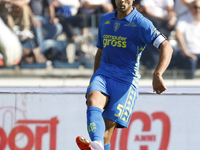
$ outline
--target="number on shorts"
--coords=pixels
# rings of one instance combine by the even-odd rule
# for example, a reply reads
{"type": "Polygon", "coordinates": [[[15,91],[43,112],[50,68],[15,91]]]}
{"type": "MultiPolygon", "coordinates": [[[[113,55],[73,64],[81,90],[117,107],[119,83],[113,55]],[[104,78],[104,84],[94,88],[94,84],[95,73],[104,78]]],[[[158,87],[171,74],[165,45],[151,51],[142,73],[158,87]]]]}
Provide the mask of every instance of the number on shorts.
{"type": "Polygon", "coordinates": [[[117,108],[119,111],[119,113],[118,114],[114,114],[114,116],[119,117],[121,115],[123,107],[123,105],[119,104],[118,104],[117,108]]]}

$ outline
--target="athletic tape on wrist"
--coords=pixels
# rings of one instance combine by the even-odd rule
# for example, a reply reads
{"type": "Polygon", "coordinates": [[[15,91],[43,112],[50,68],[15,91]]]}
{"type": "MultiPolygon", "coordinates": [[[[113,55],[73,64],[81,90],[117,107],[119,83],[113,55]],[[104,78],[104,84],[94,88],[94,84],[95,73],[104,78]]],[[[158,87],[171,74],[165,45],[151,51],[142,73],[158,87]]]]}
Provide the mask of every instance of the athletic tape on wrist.
{"type": "Polygon", "coordinates": [[[159,47],[167,38],[162,34],[161,34],[153,41],[153,45],[157,48],[159,48],[159,47]]]}

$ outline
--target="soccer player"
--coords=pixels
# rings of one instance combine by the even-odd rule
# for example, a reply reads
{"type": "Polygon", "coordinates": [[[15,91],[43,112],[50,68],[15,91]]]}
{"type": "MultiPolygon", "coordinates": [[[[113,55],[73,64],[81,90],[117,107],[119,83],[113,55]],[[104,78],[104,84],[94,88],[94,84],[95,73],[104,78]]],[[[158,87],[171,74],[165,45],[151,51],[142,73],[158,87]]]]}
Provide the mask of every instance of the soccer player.
{"type": "Polygon", "coordinates": [[[155,28],[151,21],[144,17],[132,5],[135,0],[115,0],[117,8],[115,12],[104,14],[101,18],[99,26],[98,39],[97,44],[98,50],[96,54],[95,60],[94,73],[91,79],[86,93],[87,103],[87,125],[90,141],[81,136],[76,137],[77,146],[82,150],[110,150],[110,140],[115,128],[123,128],[128,126],[138,94],[138,83],[140,78],[139,69],[140,64],[139,63],[141,55],[147,44],[152,45],[160,49],[160,58],[157,66],[153,74],[153,91],[160,94],[167,89],[164,83],[162,75],[168,66],[170,62],[173,50],[171,46],[164,36],[155,28]]]}

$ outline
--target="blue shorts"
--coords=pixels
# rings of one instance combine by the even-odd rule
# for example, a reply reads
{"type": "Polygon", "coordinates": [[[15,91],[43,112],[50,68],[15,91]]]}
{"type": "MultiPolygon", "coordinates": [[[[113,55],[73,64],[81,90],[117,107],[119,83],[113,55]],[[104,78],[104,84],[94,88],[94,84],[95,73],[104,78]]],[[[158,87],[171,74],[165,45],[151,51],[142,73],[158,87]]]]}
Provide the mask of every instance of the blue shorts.
{"type": "Polygon", "coordinates": [[[94,74],[91,79],[90,81],[90,85],[88,86],[86,94],[90,91],[99,91],[108,96],[109,98],[108,104],[106,106],[103,112],[103,117],[111,120],[118,123],[118,128],[128,127],[129,122],[132,114],[135,102],[138,96],[138,89],[132,84],[127,83],[125,82],[114,80],[105,76],[101,75],[98,75],[94,74]]]}

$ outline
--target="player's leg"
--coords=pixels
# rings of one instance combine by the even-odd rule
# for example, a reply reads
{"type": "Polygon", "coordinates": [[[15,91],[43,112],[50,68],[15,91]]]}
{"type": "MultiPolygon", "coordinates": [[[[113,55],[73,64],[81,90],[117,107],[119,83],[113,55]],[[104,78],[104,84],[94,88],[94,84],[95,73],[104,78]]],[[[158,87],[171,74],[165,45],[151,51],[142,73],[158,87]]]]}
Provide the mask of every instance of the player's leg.
{"type": "MultiPolygon", "coordinates": [[[[104,150],[110,150],[110,141],[115,128],[116,128],[117,124],[117,123],[113,121],[108,119],[104,119],[106,127],[106,130],[104,134],[104,150]]],[[[91,148],[95,147],[96,149],[100,149],[102,148],[102,146],[99,148],[98,148],[99,144],[98,146],[99,143],[95,143],[94,141],[94,143],[84,138],[79,136],[78,138],[77,136],[77,143],[81,143],[79,144],[84,143],[78,147],[82,147],[86,148],[90,147],[91,150],[94,150],[91,148]]]]}
{"type": "Polygon", "coordinates": [[[110,94],[109,103],[107,104],[103,113],[104,120],[106,125],[106,129],[104,139],[104,149],[106,150],[110,150],[110,141],[115,128],[124,128],[128,127],[129,122],[132,114],[135,102],[135,101],[137,98],[137,88],[131,84],[120,82],[114,80],[112,81],[108,82],[113,84],[110,84],[109,92],[110,90],[111,92],[108,94],[110,94]],[[110,89],[112,88],[112,91],[110,89]]]}
{"type": "Polygon", "coordinates": [[[102,111],[108,101],[108,97],[100,92],[96,91],[90,91],[87,95],[87,107],[88,105],[87,114],[87,118],[88,132],[91,140],[94,141],[100,141],[103,146],[104,144],[104,140],[105,124],[104,120],[102,116],[102,111]]]}
{"type": "Polygon", "coordinates": [[[105,95],[98,91],[91,91],[87,93],[87,104],[88,108],[87,109],[87,120],[88,132],[90,137],[92,141],[99,141],[103,144],[104,144],[104,140],[105,124],[104,120],[102,116],[102,111],[106,104],[107,104],[108,100],[108,96],[105,95]]]}
{"type": "Polygon", "coordinates": [[[90,106],[101,108],[99,109],[103,110],[108,101],[108,96],[99,91],[91,91],[87,93],[87,107],[92,107],[90,106]]]}
{"type": "Polygon", "coordinates": [[[111,138],[114,131],[117,126],[117,123],[109,119],[104,118],[105,123],[106,127],[106,130],[104,136],[104,149],[106,150],[110,150],[110,145],[111,147],[110,142],[111,138]]]}
{"type": "Polygon", "coordinates": [[[103,150],[104,140],[104,135],[105,129],[106,129],[104,120],[102,116],[102,111],[108,101],[108,96],[105,95],[98,91],[91,91],[87,93],[87,107],[88,105],[87,112],[87,123],[88,131],[91,141],[93,141],[94,142],[90,142],[82,137],[76,137],[79,139],[76,139],[78,145],[80,149],[87,150],[91,150],[96,149],[103,150]]]}

